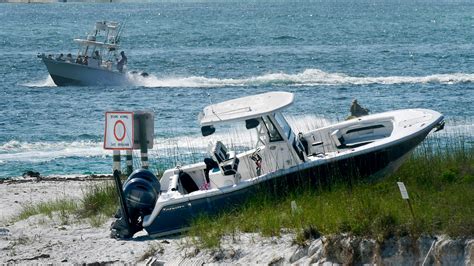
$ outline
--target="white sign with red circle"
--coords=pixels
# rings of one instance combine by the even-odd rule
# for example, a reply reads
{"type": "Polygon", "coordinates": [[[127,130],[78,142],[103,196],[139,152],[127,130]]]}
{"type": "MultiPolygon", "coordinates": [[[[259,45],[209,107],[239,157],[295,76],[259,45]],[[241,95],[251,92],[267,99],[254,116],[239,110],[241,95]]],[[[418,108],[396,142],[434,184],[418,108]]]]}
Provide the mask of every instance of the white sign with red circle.
{"type": "Polygon", "coordinates": [[[133,149],[134,135],[133,112],[106,112],[105,126],[104,143],[104,149],[123,150],[133,149]]]}

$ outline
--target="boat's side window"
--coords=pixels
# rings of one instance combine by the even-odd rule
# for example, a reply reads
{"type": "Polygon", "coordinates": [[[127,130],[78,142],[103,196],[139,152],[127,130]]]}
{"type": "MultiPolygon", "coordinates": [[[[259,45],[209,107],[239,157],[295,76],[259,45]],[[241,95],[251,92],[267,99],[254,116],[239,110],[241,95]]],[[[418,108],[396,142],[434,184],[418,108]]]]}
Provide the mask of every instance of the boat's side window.
{"type": "Polygon", "coordinates": [[[268,116],[262,117],[268,133],[270,140],[270,142],[279,141],[283,140],[283,139],[279,133],[275,126],[271,120],[268,116]]]}

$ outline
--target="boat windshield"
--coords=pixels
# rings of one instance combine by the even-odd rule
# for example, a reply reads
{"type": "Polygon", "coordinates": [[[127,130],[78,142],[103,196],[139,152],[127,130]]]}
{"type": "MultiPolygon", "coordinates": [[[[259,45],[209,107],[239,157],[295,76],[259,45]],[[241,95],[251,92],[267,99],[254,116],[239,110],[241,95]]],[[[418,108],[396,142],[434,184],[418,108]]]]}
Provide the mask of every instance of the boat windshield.
{"type": "Polygon", "coordinates": [[[268,133],[270,142],[280,141],[283,140],[277,129],[271,120],[268,116],[263,116],[265,117],[262,117],[266,128],[268,133]]]}
{"type": "Polygon", "coordinates": [[[287,138],[290,139],[291,133],[292,135],[292,130],[290,126],[289,125],[286,120],[281,113],[276,113],[275,116],[274,116],[278,124],[279,124],[287,138]]]}

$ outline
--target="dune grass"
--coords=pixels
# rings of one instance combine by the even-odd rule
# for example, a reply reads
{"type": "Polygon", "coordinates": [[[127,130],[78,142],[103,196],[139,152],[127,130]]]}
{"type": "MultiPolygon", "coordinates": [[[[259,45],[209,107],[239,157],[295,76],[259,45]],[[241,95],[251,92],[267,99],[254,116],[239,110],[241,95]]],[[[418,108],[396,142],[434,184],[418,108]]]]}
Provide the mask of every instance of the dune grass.
{"type": "Polygon", "coordinates": [[[295,242],[303,245],[306,239],[324,234],[348,233],[357,236],[369,237],[381,241],[392,236],[411,236],[415,238],[422,234],[446,234],[453,237],[474,236],[474,147],[466,139],[450,138],[446,141],[432,139],[422,144],[396,172],[378,181],[369,181],[362,179],[352,184],[336,181],[324,187],[302,187],[284,195],[273,195],[262,192],[251,198],[242,208],[222,214],[218,217],[201,217],[195,220],[189,234],[203,247],[208,248],[219,247],[221,236],[234,234],[238,231],[259,233],[264,236],[279,236],[283,231],[296,233],[295,242]],[[413,209],[413,217],[406,201],[402,199],[396,181],[405,182],[413,209]]]}
{"type": "Polygon", "coordinates": [[[84,197],[82,198],[79,213],[83,217],[90,217],[98,215],[103,215],[107,217],[112,217],[117,210],[118,206],[118,198],[116,192],[116,188],[112,182],[107,182],[109,183],[98,185],[100,184],[94,184],[83,191],[84,197]]]}
{"type": "Polygon", "coordinates": [[[78,207],[76,202],[72,200],[66,199],[57,199],[52,201],[39,203],[35,205],[26,205],[22,206],[22,210],[15,220],[22,220],[26,219],[31,216],[39,214],[43,214],[49,217],[49,218],[53,218],[53,212],[60,212],[61,224],[66,224],[68,221],[65,216],[69,213],[75,211],[78,207]]]}
{"type": "Polygon", "coordinates": [[[83,191],[84,196],[81,200],[63,199],[58,199],[50,201],[33,204],[24,205],[19,215],[13,219],[17,221],[26,219],[31,216],[42,214],[47,216],[51,219],[59,219],[62,225],[68,224],[75,221],[87,220],[92,226],[97,227],[101,226],[105,221],[115,213],[118,207],[116,192],[112,182],[105,182],[107,183],[93,184],[85,188],[83,191]],[[57,213],[57,216],[53,216],[53,213],[57,213]],[[72,217],[74,221],[70,221],[72,217]]]}

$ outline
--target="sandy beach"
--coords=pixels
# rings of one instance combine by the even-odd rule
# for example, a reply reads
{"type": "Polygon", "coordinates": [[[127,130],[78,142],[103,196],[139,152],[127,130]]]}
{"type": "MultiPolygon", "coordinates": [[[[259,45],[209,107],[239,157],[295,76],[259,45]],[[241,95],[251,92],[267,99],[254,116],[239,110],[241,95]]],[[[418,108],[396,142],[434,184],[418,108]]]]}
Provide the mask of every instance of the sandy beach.
{"type": "Polygon", "coordinates": [[[0,264],[113,264],[174,265],[181,264],[185,265],[220,264],[275,264],[279,265],[294,264],[316,264],[331,265],[335,263],[341,264],[353,262],[407,264],[427,262],[429,264],[437,263],[453,265],[474,265],[474,240],[468,239],[452,240],[444,236],[419,238],[416,242],[416,247],[413,251],[404,246],[412,242],[406,239],[390,240],[381,247],[374,240],[353,238],[349,236],[323,237],[311,240],[304,246],[294,245],[294,235],[290,233],[277,237],[262,237],[258,234],[242,233],[222,239],[220,248],[211,250],[201,249],[191,238],[183,236],[175,236],[157,239],[152,239],[146,236],[145,232],[140,232],[132,240],[117,240],[110,237],[109,227],[113,219],[105,217],[105,222],[99,227],[93,227],[86,221],[78,221],[73,217],[68,217],[66,225],[58,212],[49,217],[44,215],[32,216],[25,220],[13,222],[12,218],[19,214],[23,205],[64,198],[80,200],[87,187],[105,180],[92,180],[80,177],[62,181],[48,181],[6,182],[0,183],[0,206],[1,210],[0,237],[0,264]]]}
{"type": "Polygon", "coordinates": [[[1,210],[0,237],[0,263],[38,263],[42,264],[51,263],[81,264],[98,263],[146,263],[150,261],[174,263],[193,262],[212,262],[228,259],[241,263],[265,263],[281,257],[283,253],[291,255],[295,248],[292,244],[292,239],[290,235],[279,238],[262,238],[255,234],[243,234],[234,239],[224,241],[224,248],[221,252],[211,251],[200,251],[192,241],[188,238],[176,236],[162,239],[150,239],[144,233],[138,234],[134,239],[125,241],[111,238],[109,227],[113,219],[109,217],[101,227],[93,227],[86,221],[79,223],[75,222],[73,217],[69,217],[70,223],[63,225],[57,213],[50,217],[39,215],[33,216],[25,220],[12,222],[12,218],[19,214],[23,205],[32,204],[58,199],[71,199],[80,200],[84,190],[102,180],[85,180],[51,181],[7,182],[0,184],[0,206],[1,210]],[[260,245],[259,249],[252,248],[256,244],[260,245]],[[241,243],[233,246],[237,242],[241,243]],[[199,252],[200,256],[196,257],[199,252]]]}

